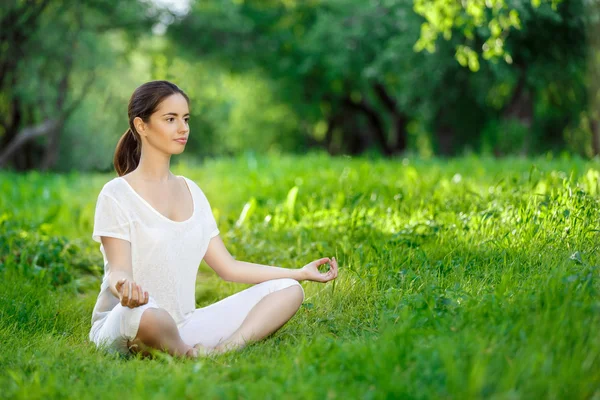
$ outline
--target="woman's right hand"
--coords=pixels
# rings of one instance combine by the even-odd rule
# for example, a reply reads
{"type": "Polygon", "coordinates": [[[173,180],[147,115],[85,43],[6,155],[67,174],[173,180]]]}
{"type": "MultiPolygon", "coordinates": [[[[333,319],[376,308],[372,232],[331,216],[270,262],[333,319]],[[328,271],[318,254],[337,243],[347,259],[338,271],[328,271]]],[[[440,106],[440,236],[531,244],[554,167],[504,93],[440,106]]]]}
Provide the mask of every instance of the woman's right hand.
{"type": "Polygon", "coordinates": [[[140,285],[137,284],[133,281],[128,280],[127,278],[122,278],[124,279],[119,280],[115,286],[120,298],[120,302],[122,306],[126,306],[130,308],[134,308],[148,303],[149,297],[148,292],[143,291],[140,285]]]}

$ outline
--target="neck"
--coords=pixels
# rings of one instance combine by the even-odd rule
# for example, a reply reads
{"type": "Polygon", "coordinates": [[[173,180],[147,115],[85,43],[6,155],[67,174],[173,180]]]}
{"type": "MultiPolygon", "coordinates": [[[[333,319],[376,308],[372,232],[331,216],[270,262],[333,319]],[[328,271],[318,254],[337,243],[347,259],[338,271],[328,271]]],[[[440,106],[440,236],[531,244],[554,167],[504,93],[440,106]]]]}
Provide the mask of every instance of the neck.
{"type": "Polygon", "coordinates": [[[140,158],[140,163],[134,171],[138,179],[157,182],[165,182],[174,179],[174,175],[170,172],[170,160],[171,156],[170,154],[166,154],[155,149],[151,149],[150,151],[144,151],[148,146],[143,146],[140,158]]]}

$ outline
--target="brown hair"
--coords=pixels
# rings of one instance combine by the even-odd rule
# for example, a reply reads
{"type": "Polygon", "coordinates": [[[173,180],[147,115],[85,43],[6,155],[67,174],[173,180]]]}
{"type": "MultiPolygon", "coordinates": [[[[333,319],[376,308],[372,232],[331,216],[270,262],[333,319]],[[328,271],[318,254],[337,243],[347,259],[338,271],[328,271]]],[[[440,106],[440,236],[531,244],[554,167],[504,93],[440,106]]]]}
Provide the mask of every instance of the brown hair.
{"type": "Polygon", "coordinates": [[[148,123],[151,115],[154,113],[162,101],[167,97],[174,94],[179,94],[183,95],[189,106],[189,98],[179,87],[170,82],[161,80],[147,82],[135,89],[130,99],[128,108],[129,128],[122,136],[117,144],[113,160],[114,166],[118,176],[122,176],[134,170],[138,166],[140,159],[142,142],[139,134],[136,130],[133,121],[136,117],[140,117],[144,122],[148,123]]]}

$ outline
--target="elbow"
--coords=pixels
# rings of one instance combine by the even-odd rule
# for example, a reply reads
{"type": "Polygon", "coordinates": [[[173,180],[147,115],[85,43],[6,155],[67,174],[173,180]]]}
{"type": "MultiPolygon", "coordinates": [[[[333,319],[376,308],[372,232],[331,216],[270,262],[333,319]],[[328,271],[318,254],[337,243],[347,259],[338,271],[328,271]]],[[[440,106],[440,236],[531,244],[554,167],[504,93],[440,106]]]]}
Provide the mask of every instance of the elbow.
{"type": "Polygon", "coordinates": [[[219,274],[219,277],[224,280],[228,282],[236,282],[235,274],[236,266],[236,261],[232,259],[232,262],[228,264],[225,268],[223,268],[219,274]]]}
{"type": "Polygon", "coordinates": [[[226,273],[222,273],[218,276],[223,280],[227,282],[233,282],[233,280],[230,276],[230,274],[226,273]]]}

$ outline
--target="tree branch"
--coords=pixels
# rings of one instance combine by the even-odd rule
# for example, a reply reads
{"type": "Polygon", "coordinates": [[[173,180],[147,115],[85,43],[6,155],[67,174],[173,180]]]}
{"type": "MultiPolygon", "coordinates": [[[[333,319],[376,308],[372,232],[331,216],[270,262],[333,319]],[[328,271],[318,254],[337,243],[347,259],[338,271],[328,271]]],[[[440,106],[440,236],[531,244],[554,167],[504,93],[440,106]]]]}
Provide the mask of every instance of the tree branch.
{"type": "Polygon", "coordinates": [[[392,155],[393,151],[388,144],[385,136],[384,129],[383,125],[379,116],[375,110],[362,98],[360,102],[355,102],[347,96],[343,101],[343,104],[351,108],[358,110],[366,115],[368,120],[374,131],[377,141],[380,145],[385,155],[392,155]]]}
{"type": "Polygon", "coordinates": [[[42,123],[34,126],[25,128],[19,132],[16,136],[0,154],[0,168],[4,167],[5,164],[13,155],[18,150],[27,142],[37,137],[46,135],[58,126],[59,122],[58,120],[47,120],[42,123]]]}
{"type": "Polygon", "coordinates": [[[398,110],[397,102],[387,91],[381,83],[378,82],[374,84],[374,91],[386,109],[391,113],[393,118],[391,135],[394,139],[394,149],[400,151],[405,150],[407,145],[406,130],[406,126],[408,119],[405,115],[398,110]]]}

